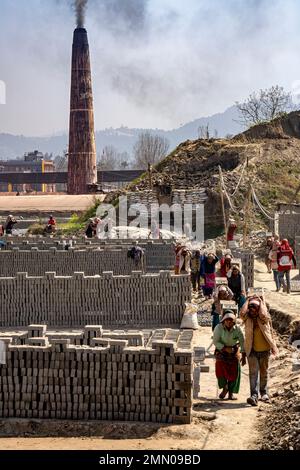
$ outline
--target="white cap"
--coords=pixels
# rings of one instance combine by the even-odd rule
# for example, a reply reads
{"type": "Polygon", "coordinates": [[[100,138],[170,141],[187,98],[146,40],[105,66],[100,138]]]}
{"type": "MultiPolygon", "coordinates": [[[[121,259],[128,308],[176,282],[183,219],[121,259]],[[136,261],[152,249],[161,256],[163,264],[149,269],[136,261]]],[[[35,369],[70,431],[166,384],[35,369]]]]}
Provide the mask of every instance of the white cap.
{"type": "Polygon", "coordinates": [[[232,319],[235,323],[236,321],[236,317],[234,313],[232,311],[228,310],[224,315],[221,320],[221,322],[225,321],[227,319],[232,319]]]}

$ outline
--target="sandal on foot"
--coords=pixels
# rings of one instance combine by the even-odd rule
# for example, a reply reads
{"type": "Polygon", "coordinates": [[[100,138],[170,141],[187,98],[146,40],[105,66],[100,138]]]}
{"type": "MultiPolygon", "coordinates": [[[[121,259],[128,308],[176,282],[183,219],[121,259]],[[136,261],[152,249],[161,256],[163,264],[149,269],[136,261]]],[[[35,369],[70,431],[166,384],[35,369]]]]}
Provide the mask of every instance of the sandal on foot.
{"type": "Polygon", "coordinates": [[[227,387],[224,387],[222,391],[219,395],[220,400],[221,399],[225,399],[226,395],[227,395],[228,391],[227,387]]]}
{"type": "Polygon", "coordinates": [[[232,395],[234,394],[230,392],[228,398],[230,400],[237,400],[237,398],[232,395]]]}

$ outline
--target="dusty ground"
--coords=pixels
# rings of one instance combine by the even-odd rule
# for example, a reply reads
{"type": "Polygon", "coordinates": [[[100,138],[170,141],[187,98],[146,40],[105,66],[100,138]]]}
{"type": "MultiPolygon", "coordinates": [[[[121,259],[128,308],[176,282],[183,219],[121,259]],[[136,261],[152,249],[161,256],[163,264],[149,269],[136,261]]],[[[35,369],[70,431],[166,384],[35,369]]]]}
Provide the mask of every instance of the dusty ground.
{"type": "Polygon", "coordinates": [[[14,213],[23,212],[43,212],[50,211],[48,212],[83,211],[89,208],[93,203],[95,198],[102,200],[104,199],[105,195],[65,195],[67,194],[59,195],[43,194],[45,195],[23,196],[0,196],[0,212],[7,211],[14,213]]]}
{"type": "MultiPolygon", "coordinates": [[[[244,366],[242,373],[241,389],[236,401],[220,401],[217,397],[218,393],[216,380],[214,372],[214,360],[212,355],[208,355],[205,361],[210,368],[209,372],[201,374],[201,384],[200,399],[194,400],[193,411],[193,422],[189,425],[166,425],[160,426],[153,424],[101,423],[100,433],[97,437],[25,438],[0,438],[0,450],[43,450],[67,450],[71,449],[86,450],[162,450],[185,449],[189,450],[236,449],[257,449],[261,447],[261,437],[259,429],[263,424],[273,405],[260,403],[258,407],[252,407],[246,404],[246,399],[249,395],[248,372],[248,367],[244,366]]],[[[271,395],[299,379],[299,374],[292,371],[291,352],[280,339],[280,355],[271,361],[270,374],[270,389],[271,395]]],[[[273,284],[271,275],[267,274],[263,263],[256,263],[256,286],[262,286],[268,289],[268,298],[284,307],[292,303],[294,308],[300,306],[300,294],[289,295],[272,292],[275,288],[273,284]]],[[[211,342],[211,327],[202,327],[195,333],[195,345],[208,347],[211,342]]]]}

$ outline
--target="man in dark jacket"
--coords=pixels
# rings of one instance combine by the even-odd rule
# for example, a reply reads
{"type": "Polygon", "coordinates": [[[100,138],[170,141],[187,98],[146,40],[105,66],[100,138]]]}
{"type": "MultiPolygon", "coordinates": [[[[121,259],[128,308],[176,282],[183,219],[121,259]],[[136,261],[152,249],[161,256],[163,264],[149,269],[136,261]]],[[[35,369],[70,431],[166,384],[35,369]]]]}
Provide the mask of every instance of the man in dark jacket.
{"type": "Polygon", "coordinates": [[[12,230],[15,224],[17,224],[17,222],[13,215],[9,215],[6,221],[5,230],[5,231],[7,235],[11,235],[12,234],[12,230]]]}

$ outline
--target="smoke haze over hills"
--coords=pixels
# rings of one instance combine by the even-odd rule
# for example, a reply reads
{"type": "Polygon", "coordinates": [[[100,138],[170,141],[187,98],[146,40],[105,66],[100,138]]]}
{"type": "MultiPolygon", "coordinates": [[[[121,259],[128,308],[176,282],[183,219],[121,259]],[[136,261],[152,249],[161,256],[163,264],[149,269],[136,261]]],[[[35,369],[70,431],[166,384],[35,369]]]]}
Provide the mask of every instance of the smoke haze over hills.
{"type": "MultiPolygon", "coordinates": [[[[250,0],[246,2],[238,0],[156,0],[89,0],[85,23],[89,36],[92,65],[96,129],[125,126],[132,128],[175,129],[202,116],[212,115],[247,97],[252,91],[278,84],[289,90],[300,77],[298,54],[300,43],[299,27],[300,5],[297,0],[250,0]]],[[[1,60],[0,79],[7,84],[7,105],[0,105],[0,132],[39,136],[53,134],[68,127],[72,33],[75,25],[74,14],[74,0],[60,0],[16,2],[1,0],[0,33],[0,46],[1,60]]]]}

